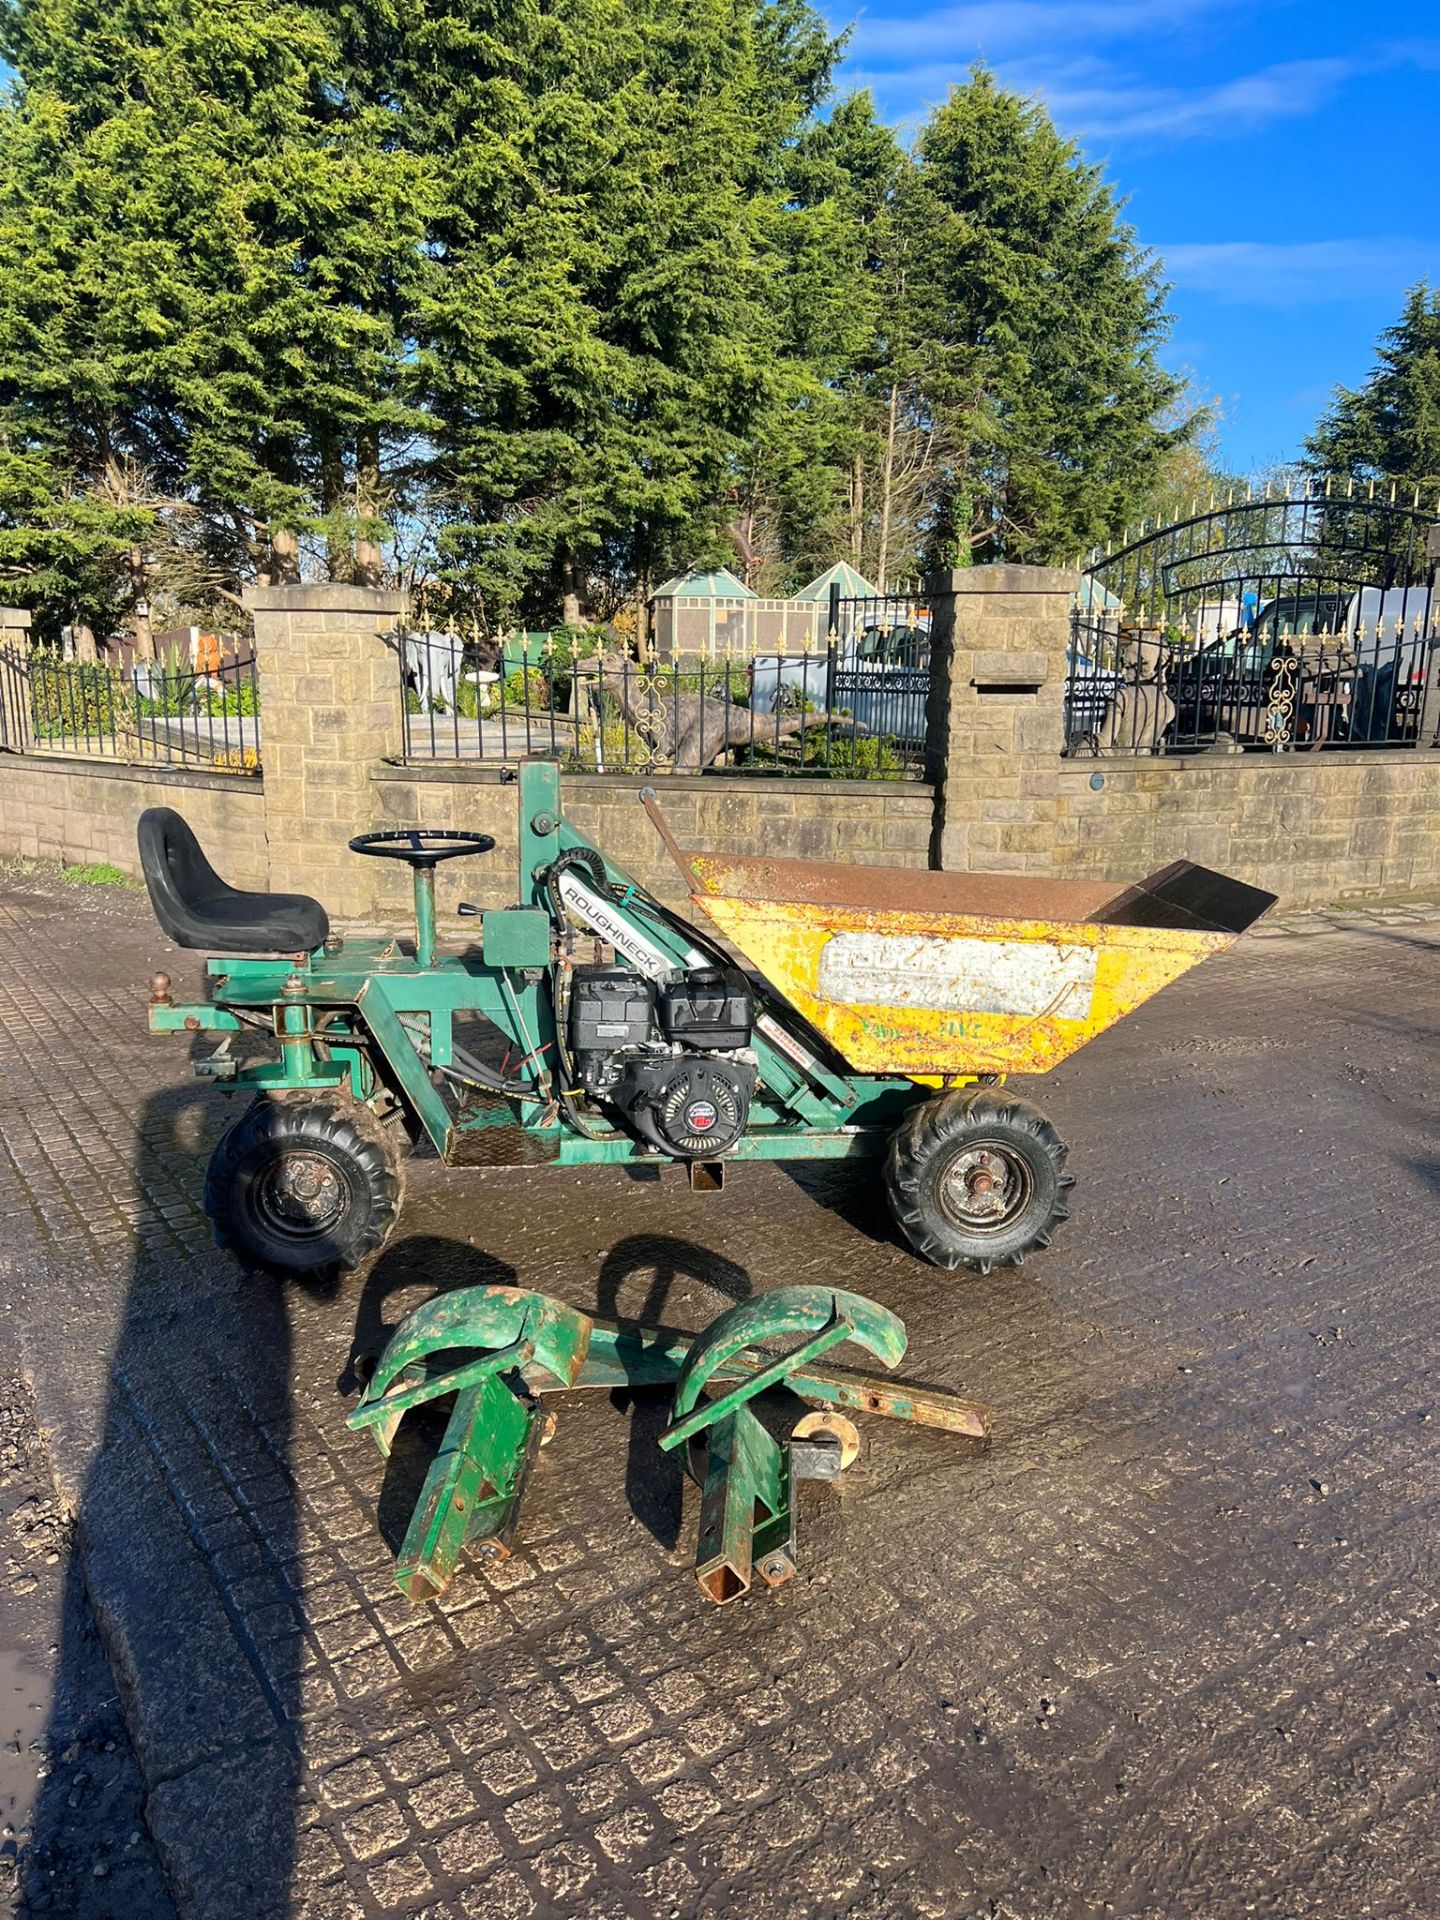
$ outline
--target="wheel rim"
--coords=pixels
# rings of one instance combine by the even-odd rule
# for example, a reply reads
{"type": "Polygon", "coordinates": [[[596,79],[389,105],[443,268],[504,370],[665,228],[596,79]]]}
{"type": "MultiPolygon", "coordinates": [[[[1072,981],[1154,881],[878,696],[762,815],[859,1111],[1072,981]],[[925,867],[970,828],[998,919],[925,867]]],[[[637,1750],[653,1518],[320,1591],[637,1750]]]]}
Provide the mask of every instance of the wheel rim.
{"type": "Polygon", "coordinates": [[[352,1199],[350,1182],[342,1168],[332,1158],[315,1150],[293,1150],[276,1155],[252,1190],[252,1206],[258,1221],[270,1233],[291,1242],[310,1241],[328,1235],[349,1209],[352,1199]]]}
{"type": "Polygon", "coordinates": [[[975,1234],[999,1234],[1010,1228],[1029,1206],[1035,1190],[1034,1174],[1024,1156],[1000,1140],[971,1141],[951,1157],[938,1182],[938,1198],[942,1212],[951,1225],[964,1232],[975,1234]]]}

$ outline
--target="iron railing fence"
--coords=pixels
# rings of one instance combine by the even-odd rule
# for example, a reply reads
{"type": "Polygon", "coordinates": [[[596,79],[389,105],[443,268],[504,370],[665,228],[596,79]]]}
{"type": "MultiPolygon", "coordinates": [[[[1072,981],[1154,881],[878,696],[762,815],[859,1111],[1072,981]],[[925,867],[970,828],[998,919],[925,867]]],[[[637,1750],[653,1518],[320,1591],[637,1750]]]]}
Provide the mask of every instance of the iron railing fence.
{"type": "Polygon", "coordinates": [[[1123,612],[1133,624],[1160,625],[1199,641],[1217,639],[1243,628],[1272,625],[1291,632],[1352,631],[1361,623],[1425,620],[1440,549],[1440,512],[1434,499],[1344,481],[1307,484],[1291,493],[1233,496],[1195,508],[1170,524],[1148,523],[1109,550],[1093,552],[1084,563],[1079,605],[1088,613],[1123,612]]]}
{"type": "Polygon", "coordinates": [[[823,646],[744,659],[635,659],[617,650],[585,651],[563,642],[544,650],[528,664],[484,663],[478,651],[454,634],[407,635],[398,649],[405,760],[453,759],[505,763],[536,755],[556,758],[565,770],[601,773],[666,773],[913,779],[923,777],[928,671],[905,670],[925,691],[899,689],[882,665],[857,663],[852,646],[836,637],[823,646]]]}
{"type": "Polygon", "coordinates": [[[1180,751],[1229,742],[1242,749],[1411,747],[1433,732],[1425,697],[1432,673],[1440,611],[1435,585],[1440,559],[1440,517],[1435,500],[1348,481],[1302,483],[1289,493],[1235,495],[1194,509],[1170,525],[1147,525],[1109,551],[1092,555],[1080,582],[1067,671],[1067,737],[1073,750],[1180,751]]]}
{"type": "Polygon", "coordinates": [[[1435,718],[1427,718],[1426,691],[1433,684],[1440,652],[1440,625],[1382,621],[1373,629],[1284,632],[1245,630],[1200,641],[1167,628],[1077,611],[1073,616],[1066,685],[1065,726],[1068,753],[1177,753],[1225,745],[1243,751],[1410,748],[1437,743],[1435,718]]]}
{"type": "Polygon", "coordinates": [[[13,647],[0,647],[0,750],[21,751],[30,744],[28,653],[13,647]]]}
{"type": "Polygon", "coordinates": [[[260,690],[254,655],[205,669],[138,661],[127,666],[106,662],[80,662],[41,648],[26,652],[12,649],[0,654],[0,719],[6,748],[68,753],[100,758],[258,772],[260,767],[260,690]]]}
{"type": "Polygon", "coordinates": [[[934,662],[929,605],[917,594],[908,591],[844,597],[832,586],[829,607],[828,645],[837,655],[827,703],[851,712],[879,737],[904,741],[918,759],[923,759],[934,662]]]}

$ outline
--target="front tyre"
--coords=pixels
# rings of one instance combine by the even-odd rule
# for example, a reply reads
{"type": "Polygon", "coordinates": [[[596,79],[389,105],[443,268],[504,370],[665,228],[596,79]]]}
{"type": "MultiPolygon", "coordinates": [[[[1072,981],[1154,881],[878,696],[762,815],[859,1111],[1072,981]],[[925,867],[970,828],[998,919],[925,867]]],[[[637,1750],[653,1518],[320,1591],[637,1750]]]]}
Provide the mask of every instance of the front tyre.
{"type": "Polygon", "coordinates": [[[401,1189],[396,1149],[376,1115],[358,1103],[318,1098],[271,1099],[261,1096],[218,1142],[206,1176],[205,1205],[219,1245],[233,1249],[247,1265],[277,1274],[305,1275],[353,1267],[385,1241],[399,1212],[401,1189]]]}
{"type": "Polygon", "coordinates": [[[1053,1229],[1069,1215],[1063,1198],[1074,1181],[1064,1170],[1067,1149],[1048,1120],[1031,1105],[991,1088],[972,1088],[927,1098],[907,1114],[892,1137],[885,1168],[886,1188],[895,1220],[917,1254],[948,1271],[964,1267],[984,1275],[996,1266],[1020,1266],[1031,1249],[1048,1247],[1053,1229]]]}

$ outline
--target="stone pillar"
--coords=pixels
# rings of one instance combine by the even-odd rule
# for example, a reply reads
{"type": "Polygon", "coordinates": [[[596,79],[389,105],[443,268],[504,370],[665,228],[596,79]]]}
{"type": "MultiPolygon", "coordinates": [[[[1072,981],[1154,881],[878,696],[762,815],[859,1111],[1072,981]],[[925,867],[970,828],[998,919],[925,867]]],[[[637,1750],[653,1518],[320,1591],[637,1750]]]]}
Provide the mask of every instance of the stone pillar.
{"type": "Polygon", "coordinates": [[[271,890],[312,893],[337,919],[375,921],[390,919],[410,873],[395,862],[363,858],[348,851],[348,838],[381,825],[370,770],[375,762],[400,755],[403,745],[402,689],[395,631],[407,604],[404,593],[331,582],[252,588],[243,596],[253,619],[261,705],[261,754],[271,890]]]}
{"type": "Polygon", "coordinates": [[[932,864],[945,870],[1041,872],[1052,868],[1071,606],[1079,576],[1069,570],[998,564],[955,570],[927,581],[934,641],[935,679],[929,719],[930,761],[938,796],[932,864]]]}
{"type": "Polygon", "coordinates": [[[0,607],[0,748],[16,752],[28,751],[34,743],[26,664],[30,651],[31,612],[24,609],[0,607]]]}

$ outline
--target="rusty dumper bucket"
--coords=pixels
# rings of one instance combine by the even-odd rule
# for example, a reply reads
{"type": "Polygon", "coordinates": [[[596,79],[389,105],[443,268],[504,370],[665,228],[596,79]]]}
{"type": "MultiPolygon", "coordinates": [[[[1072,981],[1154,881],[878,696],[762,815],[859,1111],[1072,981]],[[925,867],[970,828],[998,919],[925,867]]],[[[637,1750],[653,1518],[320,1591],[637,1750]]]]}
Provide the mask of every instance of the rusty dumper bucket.
{"type": "Polygon", "coordinates": [[[1209,955],[1225,949],[1274,903],[1275,896],[1183,860],[1133,886],[993,874],[958,874],[680,851],[671,842],[696,904],[858,1073],[902,1074],[925,1082],[980,1074],[1045,1072],[1209,955]]]}

